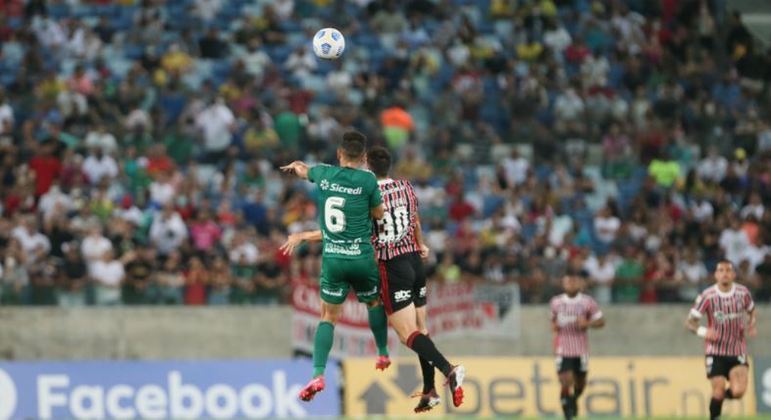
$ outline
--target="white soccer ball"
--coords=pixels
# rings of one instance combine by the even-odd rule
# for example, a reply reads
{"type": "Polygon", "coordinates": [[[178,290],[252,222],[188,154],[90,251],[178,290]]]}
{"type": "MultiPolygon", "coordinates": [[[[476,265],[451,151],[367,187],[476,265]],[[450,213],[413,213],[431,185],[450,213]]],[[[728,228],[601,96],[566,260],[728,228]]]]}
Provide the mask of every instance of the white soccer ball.
{"type": "Polygon", "coordinates": [[[313,49],[316,56],[322,59],[331,60],[339,58],[342,54],[345,48],[345,39],[341,32],[334,28],[323,28],[316,33],[313,39],[313,49]]]}

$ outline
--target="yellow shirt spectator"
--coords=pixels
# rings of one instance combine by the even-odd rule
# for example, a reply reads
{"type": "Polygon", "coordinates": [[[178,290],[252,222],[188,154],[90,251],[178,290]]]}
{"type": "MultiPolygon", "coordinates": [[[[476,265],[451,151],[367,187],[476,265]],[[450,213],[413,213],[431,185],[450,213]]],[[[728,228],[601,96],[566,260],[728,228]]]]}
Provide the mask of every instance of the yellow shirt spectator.
{"type": "Polygon", "coordinates": [[[174,74],[178,74],[186,72],[192,65],[192,58],[185,52],[180,50],[176,44],[173,44],[168,51],[163,57],[161,61],[162,67],[168,72],[174,74]]]}
{"type": "Polygon", "coordinates": [[[681,173],[679,162],[672,160],[666,160],[655,159],[650,164],[648,170],[649,175],[653,177],[657,185],[667,188],[671,187],[680,177],[680,171],[681,173]]]}
{"type": "Polygon", "coordinates": [[[517,54],[520,59],[527,61],[534,61],[539,58],[543,51],[543,47],[540,43],[533,41],[517,45],[517,54]]]}

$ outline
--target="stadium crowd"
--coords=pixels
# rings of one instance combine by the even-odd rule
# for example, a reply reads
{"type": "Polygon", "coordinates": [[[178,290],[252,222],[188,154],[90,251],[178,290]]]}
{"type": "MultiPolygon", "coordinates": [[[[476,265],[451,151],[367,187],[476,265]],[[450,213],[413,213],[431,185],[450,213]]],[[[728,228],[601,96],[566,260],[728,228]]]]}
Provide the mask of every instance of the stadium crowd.
{"type": "Polygon", "coordinates": [[[710,281],[709,272],[720,257],[735,262],[741,279],[762,301],[771,299],[771,211],[764,211],[771,199],[771,52],[761,51],[738,15],[726,10],[722,0],[436,0],[152,0],[90,1],[0,0],[0,250],[0,301],[4,304],[266,304],[286,301],[293,281],[315,281],[319,271],[319,248],[308,247],[292,258],[276,250],[287,233],[317,227],[312,185],[280,175],[278,166],[300,157],[311,162],[333,162],[336,138],[349,127],[365,132],[373,144],[385,144],[398,156],[394,174],[412,180],[419,196],[425,236],[433,252],[429,265],[434,281],[518,282],[525,302],[546,302],[567,270],[585,270],[599,303],[691,301],[710,281]],[[349,46],[342,59],[330,63],[317,60],[309,49],[311,34],[324,25],[340,28],[349,46]]]}

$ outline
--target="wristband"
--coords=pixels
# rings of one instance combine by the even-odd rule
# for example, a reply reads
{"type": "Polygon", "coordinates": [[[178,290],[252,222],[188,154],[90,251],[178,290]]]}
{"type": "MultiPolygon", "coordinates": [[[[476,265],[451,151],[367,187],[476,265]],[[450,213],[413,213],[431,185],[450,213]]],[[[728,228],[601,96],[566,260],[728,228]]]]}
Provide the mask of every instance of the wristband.
{"type": "Polygon", "coordinates": [[[700,326],[696,331],[696,335],[703,338],[706,337],[707,332],[707,328],[703,326],[700,326]]]}

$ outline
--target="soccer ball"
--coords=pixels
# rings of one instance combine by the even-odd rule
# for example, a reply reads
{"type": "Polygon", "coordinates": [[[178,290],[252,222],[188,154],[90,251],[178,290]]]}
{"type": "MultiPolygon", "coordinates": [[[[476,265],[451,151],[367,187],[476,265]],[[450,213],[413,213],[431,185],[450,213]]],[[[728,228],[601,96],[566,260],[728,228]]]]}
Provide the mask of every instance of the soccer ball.
{"type": "Polygon", "coordinates": [[[322,59],[331,60],[339,58],[342,54],[345,48],[345,40],[341,32],[334,28],[325,28],[318,31],[313,38],[313,49],[316,56],[322,59]]]}

